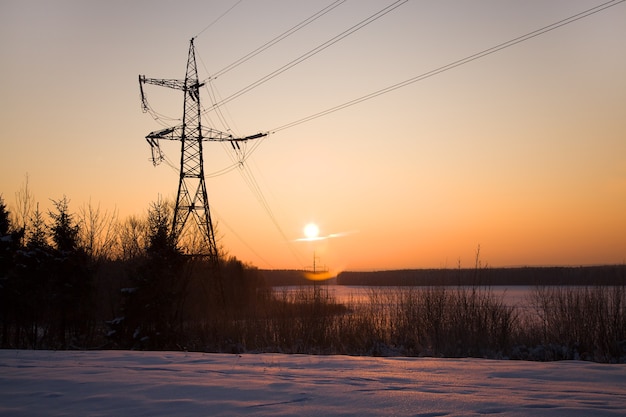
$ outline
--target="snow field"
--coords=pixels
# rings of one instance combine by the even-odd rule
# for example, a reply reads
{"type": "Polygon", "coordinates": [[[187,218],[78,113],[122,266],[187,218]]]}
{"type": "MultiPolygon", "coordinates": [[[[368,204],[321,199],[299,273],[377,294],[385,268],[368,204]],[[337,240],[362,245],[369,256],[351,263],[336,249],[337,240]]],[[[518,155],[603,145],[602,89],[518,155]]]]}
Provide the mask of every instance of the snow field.
{"type": "Polygon", "coordinates": [[[38,351],[0,350],[0,415],[5,416],[262,416],[379,416],[383,415],[406,416],[621,416],[626,410],[626,365],[610,365],[576,361],[552,362],[548,363],[473,359],[390,358],[264,354],[235,355],[177,352],[83,351],[38,351]]]}

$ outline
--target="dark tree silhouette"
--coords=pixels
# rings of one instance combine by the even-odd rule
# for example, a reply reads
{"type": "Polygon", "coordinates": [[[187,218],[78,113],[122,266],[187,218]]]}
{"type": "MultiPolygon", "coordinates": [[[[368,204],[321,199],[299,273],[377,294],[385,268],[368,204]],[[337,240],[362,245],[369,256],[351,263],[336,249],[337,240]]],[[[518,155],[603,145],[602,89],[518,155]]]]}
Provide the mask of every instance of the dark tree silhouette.
{"type": "Polygon", "coordinates": [[[61,200],[52,200],[56,210],[48,212],[53,222],[50,228],[54,249],[55,260],[52,269],[52,290],[50,296],[52,303],[52,314],[57,317],[53,326],[56,343],[62,348],[66,348],[70,345],[81,347],[91,336],[94,328],[91,306],[93,302],[93,275],[90,260],[83,248],[78,245],[79,225],[75,222],[74,217],[69,211],[69,200],[64,196],[61,200]]]}
{"type": "Polygon", "coordinates": [[[10,213],[7,209],[1,194],[0,196],[0,317],[2,328],[2,346],[7,348],[8,344],[10,326],[12,317],[12,313],[14,313],[16,296],[14,281],[11,276],[12,271],[14,267],[20,239],[23,234],[23,230],[16,231],[11,228],[10,213]]]}
{"type": "Polygon", "coordinates": [[[53,221],[51,228],[51,232],[53,241],[57,250],[61,252],[76,252],[78,248],[78,240],[79,226],[75,222],[73,216],[69,211],[69,200],[64,196],[61,200],[52,200],[56,210],[56,212],[50,211],[49,214],[53,221]]]}
{"type": "Polygon", "coordinates": [[[185,271],[185,259],[170,233],[172,218],[172,209],[168,203],[160,200],[152,204],[148,212],[147,229],[147,245],[144,255],[130,266],[129,274],[131,286],[122,290],[125,297],[123,316],[111,322],[116,340],[123,347],[158,349],[175,347],[182,325],[181,318],[189,279],[185,271]]]}

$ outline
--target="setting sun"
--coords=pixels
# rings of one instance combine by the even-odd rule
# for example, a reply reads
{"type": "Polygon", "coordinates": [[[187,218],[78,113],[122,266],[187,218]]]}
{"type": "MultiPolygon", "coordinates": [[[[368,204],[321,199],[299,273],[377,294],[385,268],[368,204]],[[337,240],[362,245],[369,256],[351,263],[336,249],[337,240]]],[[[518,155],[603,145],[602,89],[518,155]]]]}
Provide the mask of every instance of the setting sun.
{"type": "Polygon", "coordinates": [[[319,234],[319,229],[317,225],[313,223],[309,223],[304,227],[303,231],[306,238],[311,240],[317,238],[319,234]]]}

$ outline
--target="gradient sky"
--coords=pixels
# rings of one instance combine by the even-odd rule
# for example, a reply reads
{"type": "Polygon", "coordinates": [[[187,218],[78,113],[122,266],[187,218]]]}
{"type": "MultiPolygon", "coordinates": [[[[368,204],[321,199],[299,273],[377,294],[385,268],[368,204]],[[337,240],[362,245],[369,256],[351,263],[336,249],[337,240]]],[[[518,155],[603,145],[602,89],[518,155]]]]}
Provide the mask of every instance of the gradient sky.
{"type": "MultiPolygon", "coordinates": [[[[206,179],[219,242],[233,256],[262,268],[299,268],[311,265],[314,252],[332,270],[388,269],[422,267],[472,267],[479,244],[482,261],[491,266],[540,265],[577,265],[626,263],[626,2],[605,11],[481,59],[357,105],[268,136],[245,162],[273,215],[273,219],[237,170],[206,179]],[[299,241],[308,222],[317,223],[321,235],[341,234],[328,240],[299,241]]],[[[178,172],[165,164],[153,168],[145,135],[162,127],[141,110],[137,74],[158,78],[184,78],[189,39],[194,36],[201,80],[205,79],[333,2],[327,1],[55,1],[0,0],[0,191],[11,208],[25,177],[42,208],[66,194],[73,212],[89,201],[121,216],[144,215],[150,203],[160,196],[175,199],[178,172]]],[[[223,107],[226,126],[211,112],[204,124],[242,136],[267,131],[448,64],[600,4],[601,0],[473,1],[412,1],[223,107]]],[[[216,92],[225,98],[347,29],[393,1],[348,1],[302,30],[210,83],[216,92]]],[[[181,118],[183,95],[177,91],[146,85],[151,105],[166,116],[181,118]]],[[[227,148],[211,142],[204,147],[207,175],[230,166],[227,148]]],[[[179,159],[179,143],[167,143],[162,147],[173,162],[179,159]]],[[[206,88],[200,92],[206,108],[210,105],[206,88]]]]}

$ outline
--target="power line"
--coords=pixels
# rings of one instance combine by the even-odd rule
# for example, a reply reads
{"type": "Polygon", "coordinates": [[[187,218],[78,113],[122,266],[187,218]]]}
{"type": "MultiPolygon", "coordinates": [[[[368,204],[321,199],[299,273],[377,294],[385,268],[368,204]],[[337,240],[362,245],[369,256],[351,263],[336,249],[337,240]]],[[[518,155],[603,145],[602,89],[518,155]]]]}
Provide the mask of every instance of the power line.
{"type": "MultiPolygon", "coordinates": [[[[268,133],[275,133],[319,118],[390,92],[395,90],[423,80],[460,66],[541,35],[558,28],[590,16],[596,13],[603,11],[626,1],[626,0],[612,0],[581,12],[544,27],[502,43],[446,65],[360,97],[344,103],[269,130],[268,133]]],[[[240,159],[229,166],[208,175],[211,177],[222,175],[235,169],[249,157],[263,142],[263,139],[256,141],[253,145],[240,159]]],[[[205,113],[210,111],[212,109],[207,109],[205,113]]]]}
{"type": "Polygon", "coordinates": [[[345,2],[347,0],[337,0],[333,3],[332,3],[306,19],[269,41],[227,66],[213,74],[209,79],[215,79],[240,65],[288,37],[326,14],[345,2]]]}
{"type": "Polygon", "coordinates": [[[258,202],[264,210],[283,239],[287,244],[289,249],[296,260],[302,265],[303,263],[298,253],[294,249],[289,238],[285,234],[262,191],[252,171],[248,165],[243,162],[239,164],[239,171],[242,177],[256,198],[258,202]]]}
{"type": "Polygon", "coordinates": [[[239,4],[243,1],[242,0],[238,0],[236,3],[219,16],[196,35],[193,37],[196,38],[216,23],[220,20],[233,9],[239,4]]]}
{"type": "MultiPolygon", "coordinates": [[[[207,178],[224,174],[236,168],[244,181],[279,233],[287,244],[295,259],[302,265],[303,263],[299,255],[294,249],[279,223],[273,211],[251,169],[245,162],[249,155],[246,150],[248,143],[246,142],[239,143],[237,142],[228,144],[225,142],[221,142],[222,147],[232,162],[230,166],[214,173],[204,176],[207,178]]],[[[226,122],[221,113],[221,109],[218,109],[218,117],[224,125],[226,122]]],[[[237,236],[246,246],[248,246],[241,237],[237,236]]],[[[173,167],[167,159],[166,163],[173,167]]],[[[212,100],[211,92],[208,92],[212,100]]],[[[233,232],[232,228],[227,226],[233,232]]]]}
{"type": "Polygon", "coordinates": [[[247,86],[236,92],[213,106],[209,111],[215,108],[223,105],[233,100],[264,83],[317,54],[355,32],[375,21],[407,2],[409,0],[398,0],[393,3],[360,22],[336,36],[297,58],[284,65],[278,69],[247,86]]]}
{"type": "Polygon", "coordinates": [[[408,79],[328,109],[280,126],[268,132],[275,133],[321,117],[352,106],[428,78],[458,67],[536,37],[561,27],[577,21],[622,3],[626,0],[614,0],[599,5],[549,25],[479,52],[430,71],[408,79]]]}
{"type": "MultiPolygon", "coordinates": [[[[219,222],[223,223],[236,238],[240,240],[241,243],[245,246],[256,256],[262,261],[266,263],[268,267],[273,268],[272,264],[268,261],[256,251],[231,227],[229,225],[215,208],[215,206],[213,203],[213,210],[218,217],[220,218],[219,222]]],[[[219,228],[219,224],[218,222],[217,228],[219,228]]]]}
{"type": "Polygon", "coordinates": [[[303,262],[299,255],[294,249],[289,238],[287,237],[280,224],[262,190],[251,168],[245,162],[249,155],[246,151],[246,144],[245,142],[240,145],[230,147],[224,143],[222,144],[233,163],[232,168],[239,168],[238,171],[244,181],[277,230],[287,244],[289,249],[296,260],[303,266],[303,262]]]}
{"type": "MultiPolygon", "coordinates": [[[[347,0],[337,0],[296,25],[234,62],[211,76],[203,83],[211,99],[211,108],[207,110],[203,108],[203,114],[206,114],[212,110],[216,110],[218,119],[228,132],[232,131],[227,122],[218,104],[218,95],[212,82],[220,76],[235,68],[240,65],[291,35],[328,13],[346,1],[347,0]]],[[[242,1],[240,0],[199,33],[203,32],[220,19],[242,1]]],[[[207,74],[210,74],[201,57],[200,60],[207,74]]],[[[220,96],[219,101],[224,101],[220,96]]]]}

